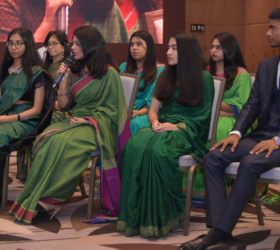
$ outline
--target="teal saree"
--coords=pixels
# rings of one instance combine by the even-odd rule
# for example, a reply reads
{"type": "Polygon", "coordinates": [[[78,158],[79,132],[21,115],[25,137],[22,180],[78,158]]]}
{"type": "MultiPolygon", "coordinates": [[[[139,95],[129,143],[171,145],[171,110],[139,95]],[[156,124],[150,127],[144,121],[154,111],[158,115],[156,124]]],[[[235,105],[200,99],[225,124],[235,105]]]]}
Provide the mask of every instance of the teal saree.
{"type": "Polygon", "coordinates": [[[120,171],[122,183],[120,210],[117,225],[117,230],[125,231],[126,236],[140,235],[146,237],[155,237],[159,238],[168,235],[170,231],[179,227],[183,228],[184,212],[184,201],[182,197],[182,172],[179,166],[179,157],[183,155],[190,154],[200,163],[203,157],[208,151],[206,144],[210,127],[211,112],[214,95],[214,84],[212,76],[207,72],[203,72],[204,91],[203,94],[203,105],[198,107],[185,107],[177,103],[178,89],[175,92],[172,100],[163,102],[159,120],[161,123],[168,122],[176,125],[180,130],[157,133],[153,132],[150,126],[140,129],[128,142],[122,151],[120,157],[120,171]]]}
{"type": "MultiPolygon", "coordinates": [[[[158,63],[157,64],[157,76],[154,82],[149,85],[142,93],[138,90],[134,104],[133,110],[139,110],[143,108],[143,107],[147,107],[149,110],[151,103],[154,89],[156,81],[160,73],[164,70],[165,66],[164,64],[158,63]]],[[[143,114],[145,115],[137,116],[133,117],[130,121],[131,135],[134,135],[140,128],[144,127],[149,126],[148,114],[143,114]]],[[[127,63],[126,62],[121,64],[119,68],[121,72],[125,72],[126,67],[127,63]]],[[[142,66],[140,70],[137,69],[137,71],[136,75],[142,77],[143,71],[143,70],[142,66]]],[[[138,89],[144,86],[144,80],[145,79],[141,78],[138,89]]]]}

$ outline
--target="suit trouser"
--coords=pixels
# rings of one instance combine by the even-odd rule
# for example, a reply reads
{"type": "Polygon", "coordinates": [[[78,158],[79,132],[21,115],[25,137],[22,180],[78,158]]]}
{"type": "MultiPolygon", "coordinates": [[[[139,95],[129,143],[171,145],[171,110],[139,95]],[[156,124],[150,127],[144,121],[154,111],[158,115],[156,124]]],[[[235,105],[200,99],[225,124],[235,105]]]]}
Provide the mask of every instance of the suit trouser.
{"type": "Polygon", "coordinates": [[[247,138],[241,139],[234,152],[231,152],[231,145],[227,146],[224,152],[220,152],[220,148],[210,152],[204,157],[204,171],[206,199],[206,207],[207,227],[212,227],[214,226],[228,233],[231,233],[242,213],[255,188],[257,180],[261,174],[275,167],[280,166],[280,150],[273,151],[269,158],[265,158],[268,151],[263,152],[258,155],[253,155],[249,154],[249,151],[262,140],[248,136],[247,138]],[[224,177],[226,167],[233,162],[240,162],[240,165],[238,169],[237,177],[231,190],[227,198],[226,187],[224,177]]]}

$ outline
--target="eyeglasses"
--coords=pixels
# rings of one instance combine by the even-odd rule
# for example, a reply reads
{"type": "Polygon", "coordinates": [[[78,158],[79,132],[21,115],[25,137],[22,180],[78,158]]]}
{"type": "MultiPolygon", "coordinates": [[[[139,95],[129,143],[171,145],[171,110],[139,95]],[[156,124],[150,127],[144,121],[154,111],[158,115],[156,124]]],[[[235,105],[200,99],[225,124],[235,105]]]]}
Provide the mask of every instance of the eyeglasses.
{"type": "Polygon", "coordinates": [[[212,49],[216,48],[216,50],[222,50],[222,46],[220,45],[209,45],[208,48],[209,46],[209,50],[214,50],[212,49]]]}
{"type": "Polygon", "coordinates": [[[58,46],[57,45],[60,43],[52,42],[54,43],[49,43],[46,45],[45,46],[46,48],[50,47],[54,48],[58,46]]]}
{"type": "Polygon", "coordinates": [[[15,46],[16,49],[19,49],[23,46],[21,45],[25,43],[18,41],[17,41],[14,43],[12,41],[8,41],[6,44],[6,45],[8,48],[12,48],[14,44],[15,46]]]}

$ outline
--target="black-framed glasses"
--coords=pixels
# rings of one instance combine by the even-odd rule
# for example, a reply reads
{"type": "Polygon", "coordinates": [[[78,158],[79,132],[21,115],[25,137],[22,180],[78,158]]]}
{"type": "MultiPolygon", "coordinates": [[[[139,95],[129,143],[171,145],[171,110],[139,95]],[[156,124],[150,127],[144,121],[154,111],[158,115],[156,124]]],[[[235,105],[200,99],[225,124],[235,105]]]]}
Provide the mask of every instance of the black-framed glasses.
{"type": "Polygon", "coordinates": [[[49,43],[45,45],[46,48],[50,47],[54,48],[58,46],[57,45],[60,43],[54,42],[53,43],[49,43]]]}
{"type": "Polygon", "coordinates": [[[20,41],[15,41],[15,43],[11,41],[8,41],[6,44],[6,45],[8,48],[12,48],[13,46],[14,45],[16,49],[20,49],[22,47],[22,43],[23,45],[24,43],[20,41]]]}
{"type": "Polygon", "coordinates": [[[209,50],[214,50],[212,49],[216,48],[216,50],[222,50],[222,46],[220,45],[212,45],[214,44],[208,46],[209,48],[209,50]]]}

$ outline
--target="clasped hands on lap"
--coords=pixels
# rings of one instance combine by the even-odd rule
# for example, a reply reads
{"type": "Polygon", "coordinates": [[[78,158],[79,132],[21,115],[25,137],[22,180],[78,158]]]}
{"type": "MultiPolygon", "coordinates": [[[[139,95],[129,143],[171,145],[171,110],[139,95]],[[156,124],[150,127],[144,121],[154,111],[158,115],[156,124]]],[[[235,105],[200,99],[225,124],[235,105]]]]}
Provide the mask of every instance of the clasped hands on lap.
{"type": "Polygon", "coordinates": [[[178,129],[177,125],[169,123],[161,123],[156,119],[155,118],[152,122],[151,127],[152,125],[152,130],[156,133],[162,133],[168,131],[172,131],[179,130],[179,127],[178,129]]]}
{"type": "MultiPolygon", "coordinates": [[[[276,144],[274,139],[268,139],[270,140],[266,140],[262,141],[259,143],[254,147],[252,149],[249,153],[251,154],[255,154],[257,155],[265,151],[269,151],[268,152],[265,157],[268,158],[274,150],[279,150],[280,146],[279,146],[276,144]]],[[[220,150],[220,152],[223,152],[228,145],[232,145],[231,150],[233,152],[234,152],[239,142],[239,137],[237,134],[233,134],[231,135],[217,143],[210,149],[210,151],[214,150],[219,147],[222,146],[220,150]]]]}

